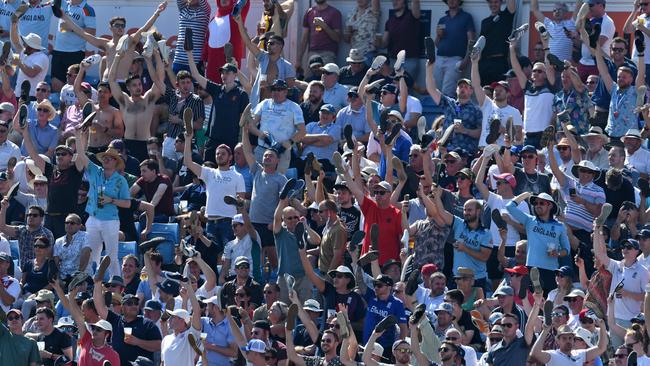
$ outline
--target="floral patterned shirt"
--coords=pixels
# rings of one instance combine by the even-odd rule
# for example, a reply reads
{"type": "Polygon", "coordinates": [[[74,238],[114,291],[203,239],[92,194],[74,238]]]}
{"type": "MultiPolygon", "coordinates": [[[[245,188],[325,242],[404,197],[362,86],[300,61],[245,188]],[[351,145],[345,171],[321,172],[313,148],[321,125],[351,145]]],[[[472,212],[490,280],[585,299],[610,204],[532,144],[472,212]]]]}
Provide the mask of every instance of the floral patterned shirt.
{"type": "MultiPolygon", "coordinates": [[[[589,118],[589,110],[593,105],[593,103],[586,88],[581,93],[573,88],[569,91],[561,90],[555,94],[552,107],[554,113],[558,114],[565,110],[568,111],[568,123],[575,126],[579,135],[587,134],[590,127],[588,116],[589,118]]],[[[562,128],[559,120],[558,119],[556,128],[558,131],[562,128]]]]}
{"type": "Polygon", "coordinates": [[[440,226],[432,219],[417,220],[414,224],[418,233],[414,237],[414,268],[421,268],[424,264],[431,263],[437,265],[439,269],[444,267],[444,246],[452,226],[440,226]]]}
{"type": "Polygon", "coordinates": [[[350,42],[351,48],[358,49],[364,56],[375,50],[374,41],[375,34],[380,14],[374,13],[370,4],[364,10],[357,7],[350,13],[345,23],[346,27],[352,27],[353,31],[350,42]]]}
{"type": "Polygon", "coordinates": [[[638,117],[634,110],[636,103],[637,92],[635,87],[631,86],[624,90],[620,90],[617,84],[613,83],[610,103],[609,108],[608,122],[605,131],[611,138],[618,138],[622,136],[630,129],[638,129],[638,117]]]}
{"type": "MultiPolygon", "coordinates": [[[[439,105],[442,107],[445,118],[443,125],[443,131],[449,126],[453,124],[455,119],[461,119],[463,127],[470,130],[482,128],[482,112],[478,106],[471,102],[460,104],[457,100],[441,94],[441,99],[439,105]]],[[[468,135],[454,132],[450,139],[447,147],[448,151],[458,148],[462,148],[473,154],[478,148],[479,138],[475,138],[468,135]]]]}

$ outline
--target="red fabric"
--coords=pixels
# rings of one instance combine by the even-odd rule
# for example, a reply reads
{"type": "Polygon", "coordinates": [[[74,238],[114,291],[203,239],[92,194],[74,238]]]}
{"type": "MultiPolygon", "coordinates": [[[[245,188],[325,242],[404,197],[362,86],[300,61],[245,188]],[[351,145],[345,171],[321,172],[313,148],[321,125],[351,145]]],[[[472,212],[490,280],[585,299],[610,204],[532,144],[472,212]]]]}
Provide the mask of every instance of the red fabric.
{"type": "MultiPolygon", "coordinates": [[[[216,83],[222,83],[220,73],[220,69],[226,62],[224,48],[211,48],[208,42],[210,35],[209,26],[208,28],[204,43],[202,60],[206,61],[206,77],[210,80],[216,83]]],[[[231,37],[229,42],[233,45],[233,56],[237,61],[239,67],[242,68],[242,60],[245,55],[245,47],[242,36],[239,32],[238,26],[231,15],[230,20],[231,37]]],[[[215,17],[221,17],[230,14],[237,1],[231,0],[229,6],[220,6],[219,1],[217,0],[217,10],[215,16],[209,22],[213,22],[215,17]]],[[[248,0],[240,14],[245,25],[247,16],[250,6],[251,0],[248,0]]]]}
{"type": "MultiPolygon", "coordinates": [[[[377,223],[379,227],[379,238],[378,242],[379,256],[379,264],[382,265],[390,259],[400,261],[399,253],[400,251],[400,239],[402,234],[401,219],[401,210],[392,205],[384,209],[380,209],[375,202],[366,195],[361,206],[361,210],[365,218],[364,225],[364,231],[369,234],[372,223],[377,223]]],[[[361,253],[364,254],[369,250],[370,242],[370,235],[365,235],[361,253]]]]}
{"type": "Polygon", "coordinates": [[[98,348],[93,346],[92,341],[91,332],[87,330],[79,341],[79,343],[81,350],[79,356],[78,366],[103,366],[104,361],[106,360],[110,361],[112,366],[120,366],[120,359],[118,353],[112,349],[112,347],[108,345],[98,348]]]}

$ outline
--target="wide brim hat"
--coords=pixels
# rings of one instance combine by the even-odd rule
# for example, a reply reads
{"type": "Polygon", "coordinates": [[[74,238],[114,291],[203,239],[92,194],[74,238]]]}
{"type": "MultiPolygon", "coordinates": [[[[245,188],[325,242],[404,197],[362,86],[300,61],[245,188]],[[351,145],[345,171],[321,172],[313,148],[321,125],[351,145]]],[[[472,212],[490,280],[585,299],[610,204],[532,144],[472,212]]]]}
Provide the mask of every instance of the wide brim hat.
{"type": "Polygon", "coordinates": [[[581,135],[582,138],[591,137],[600,137],[604,139],[605,143],[609,143],[609,137],[606,136],[603,131],[601,127],[596,126],[592,126],[589,130],[587,134],[581,135]]]}
{"type": "Polygon", "coordinates": [[[571,171],[574,177],[578,177],[578,172],[580,168],[588,169],[589,170],[595,173],[594,179],[593,180],[595,181],[599,179],[601,173],[600,169],[597,168],[594,163],[588,160],[583,160],[576,164],[572,166],[571,171]]]}
{"type": "Polygon", "coordinates": [[[117,162],[116,169],[120,170],[124,169],[125,165],[124,161],[120,153],[117,149],[110,147],[105,151],[97,154],[96,155],[97,159],[101,162],[104,156],[109,156],[114,158],[117,162]]]}
{"type": "Polygon", "coordinates": [[[42,41],[41,37],[37,34],[33,33],[29,33],[29,34],[25,36],[21,36],[21,38],[24,44],[29,47],[33,49],[39,50],[43,50],[46,48],[42,46],[42,41]]]}
{"type": "Polygon", "coordinates": [[[365,59],[363,55],[358,49],[353,48],[351,49],[350,49],[348,57],[346,58],[346,62],[351,63],[360,63],[365,61],[365,59]]]}
{"type": "Polygon", "coordinates": [[[553,206],[552,212],[553,216],[557,211],[558,207],[557,204],[551,196],[547,193],[544,192],[537,195],[533,195],[529,198],[529,202],[531,206],[534,206],[536,201],[538,200],[542,200],[546,201],[551,202],[553,206]]]}
{"type": "Polygon", "coordinates": [[[628,131],[620,138],[621,142],[624,142],[624,139],[627,138],[631,138],[642,139],[640,131],[637,129],[628,129],[628,131]]]}
{"type": "Polygon", "coordinates": [[[342,265],[341,265],[334,269],[329,271],[328,274],[331,278],[335,277],[337,273],[340,273],[346,275],[350,280],[347,286],[349,289],[353,289],[356,286],[354,273],[352,271],[349,267],[342,265]]]}

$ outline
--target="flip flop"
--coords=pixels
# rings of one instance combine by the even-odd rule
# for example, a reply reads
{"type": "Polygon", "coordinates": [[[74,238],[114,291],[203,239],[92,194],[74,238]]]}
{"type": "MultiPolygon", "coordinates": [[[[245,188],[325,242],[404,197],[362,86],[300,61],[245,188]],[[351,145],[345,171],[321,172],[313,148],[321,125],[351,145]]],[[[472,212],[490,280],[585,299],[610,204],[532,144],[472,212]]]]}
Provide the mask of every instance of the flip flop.
{"type": "Polygon", "coordinates": [[[406,51],[404,50],[402,50],[398,52],[396,56],[396,60],[393,67],[394,67],[394,71],[397,72],[401,71],[406,57],[406,51]]]}
{"type": "Polygon", "coordinates": [[[385,143],[386,145],[390,145],[393,141],[395,139],[400,135],[400,132],[402,127],[401,123],[397,123],[392,126],[392,127],[389,135],[385,137],[385,143]]]}
{"type": "Polygon", "coordinates": [[[294,232],[294,234],[297,240],[297,245],[299,249],[304,249],[305,247],[305,243],[304,239],[305,229],[304,225],[302,222],[298,222],[295,227],[294,232]]]}
{"type": "Polygon", "coordinates": [[[547,56],[547,58],[550,64],[557,70],[563,70],[565,67],[565,63],[562,61],[555,55],[551,53],[550,52],[547,56]]]}
{"type": "Polygon", "coordinates": [[[339,334],[342,339],[344,339],[348,338],[349,334],[349,327],[347,319],[345,313],[339,311],[336,315],[337,322],[339,326],[339,334]]]}
{"type": "Polygon", "coordinates": [[[470,55],[470,57],[474,58],[480,55],[482,52],[485,46],[486,42],[486,40],[484,36],[480,36],[472,48],[470,55]]]}
{"type": "Polygon", "coordinates": [[[501,120],[497,119],[493,119],[490,123],[489,132],[486,138],[486,142],[487,144],[491,144],[495,143],[498,139],[500,135],[501,120]]]}
{"type": "Polygon", "coordinates": [[[605,222],[609,216],[612,210],[612,205],[609,203],[604,203],[601,209],[600,215],[595,219],[595,222],[597,226],[603,226],[605,222]]]}
{"type": "Polygon", "coordinates": [[[108,256],[104,256],[101,260],[98,268],[94,278],[95,281],[103,281],[105,274],[105,273],[109,266],[111,262],[111,258],[108,256]]]}
{"type": "Polygon", "coordinates": [[[544,304],[544,324],[547,326],[551,326],[552,322],[552,313],[554,306],[553,302],[549,300],[547,300],[544,304]]]}
{"type": "Polygon", "coordinates": [[[435,43],[432,37],[425,37],[424,41],[425,47],[425,56],[429,63],[434,63],[436,59],[435,43]]]}
{"type": "Polygon", "coordinates": [[[644,53],[645,47],[645,38],[644,34],[641,30],[637,29],[634,33],[634,41],[636,49],[638,53],[644,53]]]}
{"type": "Polygon", "coordinates": [[[493,209],[491,214],[492,220],[499,229],[507,229],[507,224],[505,220],[502,217],[501,211],[497,209],[493,209]]]}
{"type": "Polygon", "coordinates": [[[519,27],[512,31],[511,35],[508,37],[508,41],[513,42],[515,42],[519,40],[524,33],[528,31],[529,27],[529,23],[524,23],[519,27]]]}
{"type": "MultiPolygon", "coordinates": [[[[589,41],[589,47],[593,49],[597,48],[598,44],[598,40],[600,36],[601,31],[601,27],[600,23],[595,23],[592,27],[591,32],[589,32],[589,37],[588,35],[589,41]]],[[[636,30],[635,32],[635,39],[636,37],[636,30]]]]}
{"type": "Polygon", "coordinates": [[[540,276],[539,271],[537,267],[531,267],[529,274],[529,277],[533,286],[534,292],[537,293],[542,293],[543,291],[540,280],[540,276]]]}
{"type": "Polygon", "coordinates": [[[383,332],[393,327],[397,324],[397,320],[395,316],[391,314],[382,319],[374,328],[376,332],[383,332]]]}

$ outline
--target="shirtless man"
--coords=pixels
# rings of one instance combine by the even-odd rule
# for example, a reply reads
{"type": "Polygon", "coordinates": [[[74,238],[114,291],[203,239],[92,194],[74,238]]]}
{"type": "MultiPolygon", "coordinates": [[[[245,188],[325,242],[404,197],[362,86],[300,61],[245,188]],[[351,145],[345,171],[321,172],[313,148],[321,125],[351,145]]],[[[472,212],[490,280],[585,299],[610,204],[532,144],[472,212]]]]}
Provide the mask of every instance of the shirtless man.
{"type": "Polygon", "coordinates": [[[123,51],[118,51],[109,70],[108,79],[109,85],[114,97],[118,104],[123,116],[125,130],[124,133],[124,141],[129,153],[140,161],[145,161],[148,157],[146,145],[147,139],[151,137],[150,127],[157,100],[165,91],[164,78],[164,67],[160,56],[160,52],[157,48],[153,53],[153,57],[155,57],[157,66],[155,69],[150,57],[145,57],[148,69],[156,72],[151,76],[154,82],[154,84],[150,90],[143,94],[142,80],[139,75],[129,76],[126,81],[126,87],[131,96],[122,92],[116,79],[118,66],[124,56],[123,51]]]}
{"type": "Polygon", "coordinates": [[[74,83],[74,91],[78,101],[79,106],[84,107],[87,102],[93,103],[93,110],[96,112],[93,118],[90,127],[89,141],[87,150],[95,154],[101,152],[105,151],[109,144],[114,139],[122,139],[124,135],[124,123],[121,111],[109,104],[111,96],[111,89],[108,82],[100,82],[98,86],[98,103],[94,104],[88,94],[82,90],[81,85],[87,70],[90,66],[82,62],[78,73],[74,83]]]}
{"type": "MultiPolygon", "coordinates": [[[[94,46],[104,51],[106,54],[105,64],[109,66],[113,64],[116,52],[116,46],[119,40],[126,32],[126,20],[122,17],[113,17],[109,22],[109,27],[112,33],[112,38],[109,40],[93,35],[85,31],[74,23],[64,11],[62,18],[64,21],[64,27],[72,31],[94,46]]],[[[158,7],[154,13],[144,25],[129,37],[128,44],[128,51],[123,57],[122,61],[117,70],[117,80],[123,82],[129,77],[129,69],[134,58],[138,55],[135,49],[141,38],[142,34],[151,28],[159,16],[167,8],[167,1],[163,1],[158,7]]],[[[108,80],[108,68],[106,68],[101,72],[103,81],[108,80]]],[[[90,143],[92,145],[92,136],[90,143]]]]}

